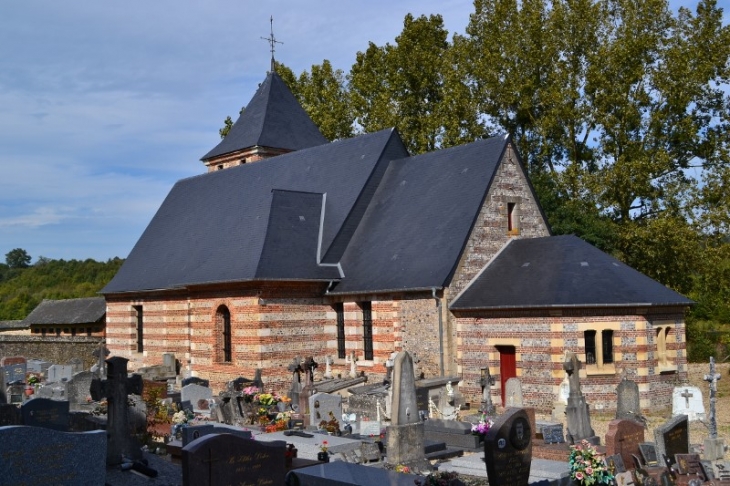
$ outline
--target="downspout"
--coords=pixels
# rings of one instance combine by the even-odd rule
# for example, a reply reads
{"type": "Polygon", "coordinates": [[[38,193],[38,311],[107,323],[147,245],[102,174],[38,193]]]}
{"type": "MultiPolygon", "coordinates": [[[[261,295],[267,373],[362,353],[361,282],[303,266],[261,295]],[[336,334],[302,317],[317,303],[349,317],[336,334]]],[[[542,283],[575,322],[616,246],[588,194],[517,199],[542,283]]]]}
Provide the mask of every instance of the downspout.
{"type": "Polygon", "coordinates": [[[442,304],[440,298],[436,294],[437,289],[434,287],[430,290],[432,290],[432,296],[436,301],[437,310],[438,314],[438,321],[439,325],[438,332],[439,339],[440,375],[442,378],[444,375],[444,357],[443,334],[442,304]]]}

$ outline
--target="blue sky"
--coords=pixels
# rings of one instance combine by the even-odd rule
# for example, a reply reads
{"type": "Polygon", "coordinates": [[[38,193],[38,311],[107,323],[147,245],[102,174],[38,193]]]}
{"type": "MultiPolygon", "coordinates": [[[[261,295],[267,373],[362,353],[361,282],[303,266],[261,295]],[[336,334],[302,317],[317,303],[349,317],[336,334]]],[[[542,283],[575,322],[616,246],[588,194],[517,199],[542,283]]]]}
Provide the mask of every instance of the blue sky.
{"type": "Polygon", "coordinates": [[[269,35],[269,17],[274,16],[274,34],[283,44],[277,45],[276,58],[298,73],[328,58],[335,67],[348,71],[358,50],[365,50],[370,40],[382,46],[400,33],[404,15],[441,13],[450,32],[463,32],[472,8],[472,1],[328,1],[284,2],[221,1],[185,2],[167,0],[119,2],[35,0],[31,2],[3,2],[0,11],[0,263],[11,248],[24,248],[36,262],[37,258],[105,260],[117,256],[126,257],[176,180],[205,172],[199,158],[220,141],[218,131],[227,115],[236,117],[266,75],[270,58],[268,43],[260,38],[269,35]]]}
{"type": "Polygon", "coordinates": [[[273,14],[275,36],[284,43],[277,46],[276,58],[298,73],[326,59],[347,73],[358,51],[366,50],[369,40],[381,46],[401,33],[404,15],[440,13],[450,33],[463,33],[473,6],[471,0],[409,0],[387,1],[309,0],[305,2],[270,1],[266,2],[238,1],[175,2],[168,0],[119,2],[34,0],[5,2],[0,7],[0,263],[11,248],[24,248],[33,258],[72,259],[126,257],[176,180],[205,172],[199,158],[219,142],[218,130],[226,116],[236,117],[239,109],[248,102],[268,70],[270,55],[267,42],[261,39],[269,34],[269,19],[273,14]]]}

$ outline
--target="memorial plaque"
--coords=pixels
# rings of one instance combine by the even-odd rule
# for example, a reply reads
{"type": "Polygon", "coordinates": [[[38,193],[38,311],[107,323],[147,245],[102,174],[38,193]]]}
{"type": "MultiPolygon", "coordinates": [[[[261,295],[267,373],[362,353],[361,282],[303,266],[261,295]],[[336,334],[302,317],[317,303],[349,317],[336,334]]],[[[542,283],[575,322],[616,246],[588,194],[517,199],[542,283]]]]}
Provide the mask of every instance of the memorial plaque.
{"type": "Polygon", "coordinates": [[[532,433],[528,415],[523,409],[515,408],[508,408],[503,414],[499,416],[486,435],[484,440],[486,468],[490,486],[501,486],[524,485],[529,484],[529,478],[532,455],[532,445],[531,441],[532,433]]]}
{"type": "Polygon", "coordinates": [[[680,474],[691,475],[701,475],[704,480],[705,478],[704,471],[702,467],[700,455],[698,454],[676,454],[675,458],[678,470],[680,474]]]}
{"type": "Polygon", "coordinates": [[[359,434],[362,436],[372,436],[379,437],[381,433],[381,421],[361,421],[359,427],[359,434]]]}
{"type": "Polygon", "coordinates": [[[556,424],[558,425],[544,426],[542,428],[542,432],[544,441],[546,444],[557,443],[564,443],[565,441],[563,432],[563,428],[562,424],[556,424]]]}
{"type": "Polygon", "coordinates": [[[655,466],[659,465],[658,461],[657,450],[654,444],[650,443],[642,443],[638,446],[645,464],[648,466],[655,466]]]}
{"type": "Polygon", "coordinates": [[[613,455],[609,455],[605,457],[604,462],[609,471],[615,474],[625,472],[626,470],[625,464],[623,458],[620,454],[615,454],[613,455]]]}
{"type": "Polygon", "coordinates": [[[27,370],[27,362],[25,358],[20,356],[15,357],[5,357],[0,360],[0,366],[4,370],[5,384],[8,385],[14,382],[20,382],[25,383],[27,370]]]}
{"type": "Polygon", "coordinates": [[[724,481],[730,481],[730,464],[726,461],[712,461],[713,475],[715,480],[724,481]]]}
{"type": "Polygon", "coordinates": [[[34,398],[22,404],[21,409],[22,420],[24,425],[29,426],[41,427],[61,431],[69,431],[69,401],[61,401],[44,398],[34,398]]]}
{"type": "Polygon", "coordinates": [[[183,486],[245,486],[285,484],[286,465],[285,460],[286,441],[267,443],[243,438],[228,434],[213,434],[199,438],[182,448],[182,458],[183,486]]]}
{"type": "Polygon", "coordinates": [[[62,432],[34,427],[10,426],[0,428],[0,443],[5,445],[0,452],[0,483],[10,485],[58,485],[101,486],[105,485],[106,473],[107,435],[105,431],[98,431],[75,433],[62,432]]]}
{"type": "Polygon", "coordinates": [[[634,486],[635,484],[633,476],[630,471],[624,471],[615,475],[615,482],[617,486],[634,486]]]}
{"type": "Polygon", "coordinates": [[[627,419],[615,419],[608,423],[608,430],[605,437],[606,451],[606,455],[621,455],[624,464],[631,464],[632,459],[631,454],[636,455],[640,454],[640,450],[639,445],[644,443],[644,429],[643,425],[633,420],[627,419]]]}

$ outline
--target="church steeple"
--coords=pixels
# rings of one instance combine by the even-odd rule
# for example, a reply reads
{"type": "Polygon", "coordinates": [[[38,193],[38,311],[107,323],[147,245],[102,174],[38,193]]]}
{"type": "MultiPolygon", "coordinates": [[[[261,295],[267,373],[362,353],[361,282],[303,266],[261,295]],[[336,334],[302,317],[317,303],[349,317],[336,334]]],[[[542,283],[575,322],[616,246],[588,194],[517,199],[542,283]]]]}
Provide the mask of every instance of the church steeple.
{"type": "Polygon", "coordinates": [[[209,172],[280,155],[289,152],[329,143],[294,96],[282,78],[275,72],[274,45],[279,42],[273,36],[273,22],[270,38],[262,38],[269,41],[271,46],[271,70],[264,81],[223,140],[201,158],[209,172]]]}

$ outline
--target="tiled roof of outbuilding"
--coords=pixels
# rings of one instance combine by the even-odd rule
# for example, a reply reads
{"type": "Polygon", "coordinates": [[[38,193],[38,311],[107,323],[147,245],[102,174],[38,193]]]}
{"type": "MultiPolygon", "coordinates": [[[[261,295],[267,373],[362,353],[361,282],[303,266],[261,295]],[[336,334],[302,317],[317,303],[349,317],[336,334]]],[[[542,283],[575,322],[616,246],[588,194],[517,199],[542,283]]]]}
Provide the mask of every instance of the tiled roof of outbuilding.
{"type": "Polygon", "coordinates": [[[70,324],[86,324],[97,323],[105,317],[106,309],[105,299],[102,297],[92,297],[90,298],[81,298],[61,300],[44,300],[22,321],[27,325],[70,324]]]}

